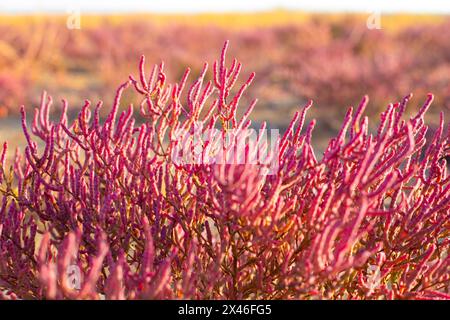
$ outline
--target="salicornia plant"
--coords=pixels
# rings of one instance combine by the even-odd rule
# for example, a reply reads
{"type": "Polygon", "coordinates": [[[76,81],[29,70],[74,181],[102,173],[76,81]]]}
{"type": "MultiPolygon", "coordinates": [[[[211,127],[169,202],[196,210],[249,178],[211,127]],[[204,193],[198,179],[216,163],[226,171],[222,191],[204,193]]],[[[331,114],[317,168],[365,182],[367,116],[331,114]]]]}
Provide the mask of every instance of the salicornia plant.
{"type": "Polygon", "coordinates": [[[411,94],[398,103],[390,104],[381,115],[377,129],[369,126],[369,119],[363,115],[369,98],[364,97],[356,110],[349,108],[340,131],[320,157],[315,153],[311,141],[315,120],[303,127],[311,102],[295,115],[283,136],[263,140],[264,122],[258,130],[256,140],[245,140],[245,132],[253,130],[249,118],[256,100],[240,113],[239,101],[255,76],[239,82],[241,64],[236,60],[226,64],[227,42],[210,78],[207,64],[187,91],[189,68],[177,84],[168,84],[163,64],[154,67],[148,78],[143,57],[139,66],[139,77],[131,77],[119,87],[112,107],[105,120],[100,117],[101,101],[94,108],[88,100],[72,122],[67,115],[67,102],[63,101],[62,115],[55,122],[50,116],[51,98],[44,94],[31,126],[27,125],[25,109],[21,109],[23,130],[27,143],[24,152],[17,152],[13,161],[6,160],[6,143],[0,153],[0,289],[4,298],[37,299],[354,299],[450,299],[450,180],[446,158],[450,155],[450,131],[441,114],[440,126],[429,136],[424,116],[433,99],[431,93],[415,116],[407,120],[403,115],[411,94]],[[125,90],[133,90],[141,102],[138,116],[132,105],[121,113],[121,97],[125,90]],[[267,161],[246,161],[261,151],[273,166],[267,171],[267,161]],[[192,151],[188,156],[179,156],[179,150],[192,151]],[[237,144],[243,144],[239,152],[234,152],[237,144]]]}

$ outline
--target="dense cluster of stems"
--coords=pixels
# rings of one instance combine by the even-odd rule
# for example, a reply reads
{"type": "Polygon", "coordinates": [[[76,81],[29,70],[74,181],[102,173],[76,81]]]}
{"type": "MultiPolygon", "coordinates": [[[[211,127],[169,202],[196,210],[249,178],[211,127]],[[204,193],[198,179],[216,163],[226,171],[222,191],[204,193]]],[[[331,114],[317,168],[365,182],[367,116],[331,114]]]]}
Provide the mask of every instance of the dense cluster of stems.
{"type": "Polygon", "coordinates": [[[278,165],[275,174],[264,174],[262,166],[244,163],[175,163],[171,157],[178,143],[177,132],[201,124],[204,130],[215,128],[223,132],[251,128],[250,115],[256,100],[243,112],[238,112],[239,101],[254,77],[252,73],[245,82],[237,80],[242,66],[236,59],[226,64],[227,42],[209,78],[207,64],[186,92],[189,68],[177,84],[168,84],[163,64],[155,66],[148,78],[143,57],[139,66],[139,77],[131,77],[119,87],[112,107],[106,119],[100,117],[101,102],[94,107],[87,100],[76,119],[69,120],[66,100],[57,121],[50,118],[51,98],[45,94],[30,127],[23,107],[22,124],[27,143],[24,152],[18,151],[12,161],[6,160],[7,144],[0,151],[0,295],[4,298],[37,299],[287,299],[450,299],[450,179],[447,162],[450,145],[450,130],[442,114],[439,126],[431,136],[423,118],[433,99],[431,93],[415,116],[405,120],[403,115],[411,94],[400,102],[389,105],[381,115],[377,129],[373,130],[363,112],[369,100],[365,96],[357,108],[348,110],[339,134],[331,140],[322,155],[317,156],[311,143],[315,120],[304,126],[307,111],[312,101],[295,114],[287,130],[279,140],[278,165]],[[138,116],[132,105],[121,112],[121,97],[125,90],[133,90],[141,99],[138,116]],[[68,270],[80,270],[80,286],[73,288],[68,270]]]}

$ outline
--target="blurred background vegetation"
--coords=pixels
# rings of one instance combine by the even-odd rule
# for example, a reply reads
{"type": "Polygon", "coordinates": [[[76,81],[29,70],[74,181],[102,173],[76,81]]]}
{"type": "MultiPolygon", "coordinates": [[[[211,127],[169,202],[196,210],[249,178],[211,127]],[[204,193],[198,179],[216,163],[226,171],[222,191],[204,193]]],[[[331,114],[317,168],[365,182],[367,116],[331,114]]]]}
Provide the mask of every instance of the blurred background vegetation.
{"type": "MultiPolygon", "coordinates": [[[[204,61],[211,63],[216,59],[225,40],[230,39],[229,62],[234,56],[243,63],[242,80],[252,71],[256,71],[256,79],[243,100],[242,109],[253,97],[260,99],[253,115],[255,121],[268,121],[272,127],[284,128],[294,112],[310,99],[314,100],[314,107],[309,115],[318,119],[317,139],[324,141],[339,128],[343,116],[348,106],[358,104],[363,95],[368,94],[370,98],[368,115],[375,115],[389,103],[398,101],[411,91],[415,95],[410,107],[411,112],[424,101],[428,92],[436,94],[436,101],[431,111],[431,121],[436,123],[439,112],[450,107],[450,17],[443,15],[381,15],[381,30],[366,28],[367,14],[316,14],[292,11],[277,10],[254,13],[176,14],[82,15],[80,29],[69,29],[66,25],[67,15],[4,15],[0,17],[0,119],[0,140],[19,140],[18,109],[23,103],[30,112],[39,104],[41,92],[45,89],[55,100],[53,111],[59,114],[61,98],[67,98],[72,112],[77,112],[86,98],[95,103],[100,99],[105,101],[105,113],[113,100],[116,87],[126,80],[130,73],[136,74],[139,56],[145,53],[148,67],[164,60],[170,81],[177,81],[188,66],[193,69],[193,76],[197,76],[204,61]]],[[[134,102],[132,96],[125,96],[122,107],[134,102]]]]}

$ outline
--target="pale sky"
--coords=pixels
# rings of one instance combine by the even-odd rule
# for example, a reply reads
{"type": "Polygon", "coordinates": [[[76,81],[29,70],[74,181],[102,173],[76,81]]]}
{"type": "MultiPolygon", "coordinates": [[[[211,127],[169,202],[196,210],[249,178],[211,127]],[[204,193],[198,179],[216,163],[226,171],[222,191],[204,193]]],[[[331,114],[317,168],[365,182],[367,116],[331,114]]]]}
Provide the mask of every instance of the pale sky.
{"type": "Polygon", "coordinates": [[[0,0],[0,12],[8,12],[12,13],[23,12],[65,12],[77,9],[86,12],[154,12],[181,13],[204,12],[256,11],[267,10],[275,8],[294,9],[310,11],[330,11],[391,12],[439,13],[450,14],[450,0],[334,0],[220,0],[121,0],[79,0],[75,1],[61,0],[0,0]]]}

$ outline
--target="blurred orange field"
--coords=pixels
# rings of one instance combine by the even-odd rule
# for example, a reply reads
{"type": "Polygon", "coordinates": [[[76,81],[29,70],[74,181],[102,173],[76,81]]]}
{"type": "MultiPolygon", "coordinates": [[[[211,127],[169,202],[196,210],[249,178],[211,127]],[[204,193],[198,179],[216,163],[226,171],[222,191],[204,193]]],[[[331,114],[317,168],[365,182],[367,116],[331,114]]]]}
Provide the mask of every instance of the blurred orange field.
{"type": "MultiPolygon", "coordinates": [[[[259,101],[254,115],[256,121],[267,120],[274,125],[283,127],[296,109],[310,99],[315,101],[314,116],[323,120],[321,133],[335,132],[339,124],[334,120],[341,117],[347,106],[357,104],[365,93],[372,98],[368,113],[375,114],[391,101],[396,101],[413,91],[415,105],[419,105],[429,91],[436,95],[436,106],[431,113],[432,121],[436,122],[439,111],[450,106],[450,20],[447,16],[419,15],[381,15],[381,30],[369,30],[366,24],[369,14],[315,14],[279,10],[270,12],[181,15],[137,14],[133,15],[81,16],[81,29],[68,29],[66,25],[67,16],[37,14],[29,16],[2,15],[0,19],[0,117],[17,116],[20,104],[31,110],[38,105],[42,91],[46,90],[54,99],[56,106],[60,106],[59,101],[65,97],[76,110],[87,98],[94,103],[101,99],[108,105],[112,102],[114,89],[128,77],[129,70],[134,70],[140,55],[145,54],[148,62],[157,64],[164,60],[171,81],[179,79],[187,66],[191,66],[194,74],[198,74],[205,59],[211,64],[217,55],[216,49],[227,39],[231,39],[231,54],[239,58],[245,67],[243,71],[244,75],[256,70],[256,78],[248,98],[258,97],[259,101]]],[[[127,103],[136,103],[129,97],[124,97],[127,103]]]]}
{"type": "MultiPolygon", "coordinates": [[[[210,13],[188,14],[153,14],[147,13],[143,14],[113,15],[115,14],[101,15],[83,14],[82,22],[84,27],[99,27],[106,21],[109,23],[118,25],[133,21],[150,21],[154,24],[161,26],[165,26],[175,23],[180,24],[200,26],[208,26],[212,25],[230,29],[236,29],[252,27],[271,27],[290,24],[302,24],[315,19],[321,19],[331,22],[336,22],[345,20],[350,16],[365,22],[369,14],[356,14],[328,13],[324,14],[316,13],[310,13],[297,11],[275,10],[273,11],[250,13],[210,13]]],[[[448,18],[443,15],[411,14],[387,14],[383,16],[383,28],[390,31],[394,31],[414,25],[421,25],[438,24],[443,22],[448,18]]],[[[35,14],[31,15],[5,15],[1,16],[0,24],[16,25],[17,27],[29,23],[30,19],[36,21],[45,21],[49,19],[49,14],[35,14]]],[[[52,19],[57,19],[63,22],[67,19],[65,16],[52,15],[52,19]]]]}

